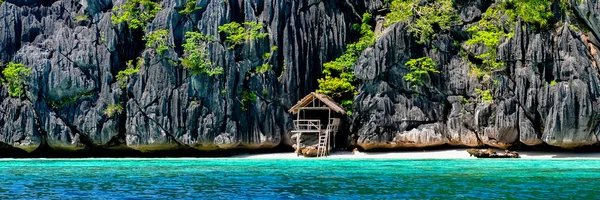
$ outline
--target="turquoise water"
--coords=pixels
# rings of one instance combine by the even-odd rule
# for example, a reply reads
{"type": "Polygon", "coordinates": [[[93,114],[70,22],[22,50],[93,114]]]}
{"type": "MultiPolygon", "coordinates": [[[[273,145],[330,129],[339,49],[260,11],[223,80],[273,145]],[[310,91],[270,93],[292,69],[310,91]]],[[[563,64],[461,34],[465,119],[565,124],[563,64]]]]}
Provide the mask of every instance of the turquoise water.
{"type": "Polygon", "coordinates": [[[63,199],[67,198],[96,199],[198,198],[211,199],[261,199],[312,199],[317,198],[340,199],[391,199],[406,198],[410,199],[461,198],[495,198],[594,199],[600,188],[600,160],[487,160],[483,159],[463,160],[329,160],[325,159],[275,160],[241,159],[137,159],[119,160],[115,159],[97,160],[35,160],[0,160],[0,199],[63,199]]]}

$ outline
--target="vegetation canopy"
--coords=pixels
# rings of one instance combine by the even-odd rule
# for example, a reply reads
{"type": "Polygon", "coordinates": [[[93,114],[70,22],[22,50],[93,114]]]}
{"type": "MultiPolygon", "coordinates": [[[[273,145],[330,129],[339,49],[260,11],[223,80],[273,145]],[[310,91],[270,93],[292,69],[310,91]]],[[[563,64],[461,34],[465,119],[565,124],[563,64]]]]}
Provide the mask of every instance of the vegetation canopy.
{"type": "Polygon", "coordinates": [[[263,54],[262,59],[263,57],[263,64],[257,67],[256,68],[256,72],[261,73],[265,73],[272,69],[272,67],[270,63],[273,55],[277,50],[279,48],[276,46],[272,46],[269,52],[263,54]]]}
{"type": "Polygon", "coordinates": [[[27,68],[22,64],[10,62],[2,72],[6,84],[8,84],[8,92],[10,96],[15,97],[21,97],[25,92],[25,82],[26,78],[28,78],[31,73],[31,69],[27,68]]]}
{"type": "Polygon", "coordinates": [[[213,37],[204,35],[202,33],[194,32],[186,32],[186,36],[185,43],[182,45],[184,49],[184,53],[182,61],[182,65],[189,70],[194,74],[207,74],[210,76],[218,75],[223,73],[223,67],[213,67],[214,63],[210,61],[210,54],[207,48],[207,42],[216,40],[213,37]]]}
{"type": "Polygon", "coordinates": [[[121,104],[113,104],[115,105],[110,105],[106,107],[103,111],[103,115],[104,113],[107,117],[111,118],[117,115],[122,113],[123,112],[123,108],[121,104]]]}
{"type": "Polygon", "coordinates": [[[490,90],[483,90],[476,88],[475,91],[478,95],[480,95],[482,101],[488,103],[492,103],[493,101],[493,97],[490,90]]]}
{"type": "Polygon", "coordinates": [[[347,45],[346,50],[341,56],[332,61],[323,64],[323,70],[324,78],[318,79],[319,87],[317,91],[318,93],[325,94],[340,102],[343,107],[351,114],[351,108],[354,97],[356,94],[357,90],[355,86],[357,85],[357,80],[354,74],[352,67],[357,60],[360,54],[367,48],[375,44],[376,37],[370,25],[367,23],[371,21],[371,14],[364,13],[361,25],[356,26],[354,27],[359,29],[361,36],[358,41],[347,45]]]}
{"type": "Polygon", "coordinates": [[[257,100],[257,95],[255,93],[248,91],[244,91],[242,92],[241,109],[245,111],[247,110],[246,104],[249,102],[253,102],[257,100]]]}
{"type": "Polygon", "coordinates": [[[164,29],[162,30],[158,30],[148,33],[144,38],[145,41],[146,39],[146,47],[149,48],[155,49],[156,53],[161,56],[171,47],[174,45],[170,44],[168,40],[169,34],[168,30],[164,29]]]}
{"type": "Polygon", "coordinates": [[[234,49],[236,45],[242,44],[243,42],[250,41],[267,37],[269,33],[260,33],[260,31],[263,27],[263,24],[259,22],[244,22],[240,24],[236,22],[231,22],[218,27],[219,32],[226,33],[226,38],[225,42],[230,44],[229,50],[234,49]]]}
{"type": "Polygon", "coordinates": [[[437,36],[437,33],[442,32],[446,32],[450,30],[451,26],[456,20],[456,11],[453,5],[453,0],[430,0],[426,1],[420,0],[393,0],[390,4],[390,12],[385,16],[387,26],[399,22],[403,22],[408,26],[408,31],[417,38],[417,43],[421,44],[429,42],[432,39],[437,36]]]}
{"type": "Polygon", "coordinates": [[[137,63],[135,69],[133,66],[133,60],[128,61],[127,64],[127,68],[121,71],[120,70],[116,76],[117,83],[118,82],[122,88],[125,88],[129,79],[138,73],[142,65],[143,67],[144,63],[143,59],[138,58],[137,63]]]}
{"type": "Polygon", "coordinates": [[[71,105],[80,101],[80,100],[89,99],[94,96],[94,91],[87,91],[89,92],[84,92],[74,95],[70,97],[55,101],[51,101],[47,100],[46,103],[51,107],[55,109],[60,109],[68,105],[71,105]]]}
{"type": "Polygon", "coordinates": [[[161,11],[161,6],[157,3],[150,0],[127,0],[123,5],[113,7],[113,13],[111,19],[112,23],[116,25],[121,23],[126,22],[131,29],[145,28],[146,25],[153,20],[157,13],[161,11]]]}
{"type": "Polygon", "coordinates": [[[471,39],[466,41],[466,45],[473,47],[477,45],[482,45],[487,49],[483,52],[474,56],[481,61],[482,65],[471,65],[478,68],[474,71],[488,74],[493,71],[504,67],[504,63],[497,60],[497,48],[501,41],[506,38],[511,39],[514,35],[514,31],[515,21],[520,19],[524,22],[543,28],[548,28],[548,22],[552,16],[551,7],[553,1],[537,0],[507,0],[503,1],[498,1],[496,5],[488,8],[477,25],[467,29],[472,34],[471,39]]]}
{"type": "Polygon", "coordinates": [[[202,7],[200,6],[195,6],[197,5],[197,1],[195,0],[187,0],[186,4],[184,8],[184,9],[179,11],[180,14],[189,15],[198,10],[202,9],[202,7]]]}
{"type": "Polygon", "coordinates": [[[439,71],[435,68],[436,64],[431,58],[427,57],[423,57],[416,59],[412,59],[406,62],[405,65],[409,67],[410,72],[402,78],[411,83],[415,87],[418,85],[423,85],[424,82],[423,79],[424,76],[428,76],[430,72],[433,73],[439,73],[439,71]]]}

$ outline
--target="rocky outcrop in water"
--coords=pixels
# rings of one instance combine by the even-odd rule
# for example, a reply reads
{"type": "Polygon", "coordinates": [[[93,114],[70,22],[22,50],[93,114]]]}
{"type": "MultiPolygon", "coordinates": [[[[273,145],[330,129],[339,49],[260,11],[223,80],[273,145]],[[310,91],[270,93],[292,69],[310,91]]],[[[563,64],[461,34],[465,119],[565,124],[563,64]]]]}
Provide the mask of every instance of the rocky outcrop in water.
{"type": "Polygon", "coordinates": [[[202,8],[189,15],[179,13],[184,7],[186,0],[160,0],[163,8],[144,30],[131,30],[125,25],[116,25],[111,22],[112,8],[123,4],[125,0],[72,0],[58,1],[36,0],[6,0],[0,6],[0,62],[20,62],[34,71],[28,80],[27,98],[8,97],[6,86],[0,87],[0,142],[16,147],[33,148],[46,143],[51,147],[76,149],[119,146],[163,149],[175,146],[205,150],[250,148],[270,149],[279,145],[291,147],[290,133],[292,117],[286,112],[297,100],[317,88],[323,63],[334,59],[343,53],[345,45],[356,40],[358,32],[350,27],[359,22],[363,12],[374,13],[374,24],[379,35],[375,46],[364,51],[353,69],[361,82],[359,92],[354,101],[355,110],[349,135],[355,144],[367,149],[375,148],[424,147],[444,145],[508,147],[515,144],[536,145],[545,144],[565,148],[598,144],[598,101],[597,38],[600,34],[600,2],[595,0],[573,1],[576,19],[588,25],[591,33],[575,30],[566,23],[557,23],[549,30],[538,31],[525,24],[517,24],[515,36],[499,45],[499,56],[507,65],[506,70],[494,74],[498,86],[493,88],[494,102],[481,102],[474,90],[485,86],[482,81],[469,75],[470,69],[452,38],[466,39],[466,27],[480,19],[482,10],[491,5],[489,1],[473,0],[455,2],[463,25],[454,27],[452,32],[438,37],[429,47],[416,44],[402,22],[383,29],[381,17],[385,15],[385,3],[379,0],[313,1],[262,0],[258,1],[231,0],[225,1],[198,0],[196,5],[202,8]],[[192,74],[177,63],[183,54],[182,45],[186,31],[196,31],[217,37],[218,41],[208,44],[211,61],[225,69],[222,75],[213,76],[192,74]],[[230,51],[217,27],[232,21],[262,21],[268,37],[245,43],[230,51]],[[408,72],[403,62],[418,55],[428,55],[441,65],[440,73],[432,77],[427,85],[415,88],[408,86],[403,77],[408,72]],[[167,28],[169,41],[174,45],[161,56],[145,46],[143,34],[167,28]],[[127,67],[127,61],[139,59],[145,61],[139,72],[122,88],[116,80],[117,73],[127,67]],[[256,73],[254,68],[263,63],[262,55],[273,46],[279,47],[270,59],[272,69],[265,73],[256,73]],[[124,109],[121,114],[110,118],[103,112],[108,106],[121,104],[124,109]],[[256,93],[256,100],[248,102],[242,99],[245,92],[256,93]],[[41,125],[36,127],[36,115],[41,125]]]}

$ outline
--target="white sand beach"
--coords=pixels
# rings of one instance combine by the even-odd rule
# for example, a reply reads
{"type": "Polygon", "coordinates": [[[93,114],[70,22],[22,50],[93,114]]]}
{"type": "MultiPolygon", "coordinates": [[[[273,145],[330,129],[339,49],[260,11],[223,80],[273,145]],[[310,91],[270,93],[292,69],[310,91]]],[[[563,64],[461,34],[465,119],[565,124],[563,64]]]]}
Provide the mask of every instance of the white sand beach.
{"type": "MultiPolygon", "coordinates": [[[[466,149],[453,149],[449,150],[433,150],[413,151],[391,152],[361,152],[356,154],[351,152],[343,151],[334,152],[327,157],[327,159],[478,159],[475,157],[471,157],[466,151],[466,149]]],[[[555,152],[548,152],[520,151],[518,152],[522,159],[600,159],[600,152],[588,153],[555,152]]],[[[237,158],[260,159],[315,159],[313,158],[306,158],[301,156],[299,157],[294,153],[271,153],[269,154],[255,154],[234,156],[237,158]]],[[[497,152],[503,152],[503,150],[496,149],[497,152]]]]}

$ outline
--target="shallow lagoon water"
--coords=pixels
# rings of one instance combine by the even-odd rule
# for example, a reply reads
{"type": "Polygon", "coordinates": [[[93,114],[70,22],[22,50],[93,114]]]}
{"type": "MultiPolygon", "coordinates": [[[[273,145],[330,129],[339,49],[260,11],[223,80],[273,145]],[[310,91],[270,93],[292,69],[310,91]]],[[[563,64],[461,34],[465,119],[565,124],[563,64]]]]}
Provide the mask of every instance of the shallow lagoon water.
{"type": "Polygon", "coordinates": [[[340,199],[385,199],[488,198],[498,199],[511,198],[591,199],[600,198],[596,194],[600,189],[600,160],[491,160],[481,159],[459,160],[402,160],[380,159],[352,160],[330,159],[292,159],[286,160],[262,159],[75,159],[69,160],[33,159],[31,160],[0,160],[0,199],[58,199],[62,198],[101,199],[146,199],[150,198],[227,199],[251,198],[278,199],[312,199],[317,198],[340,199]]]}

